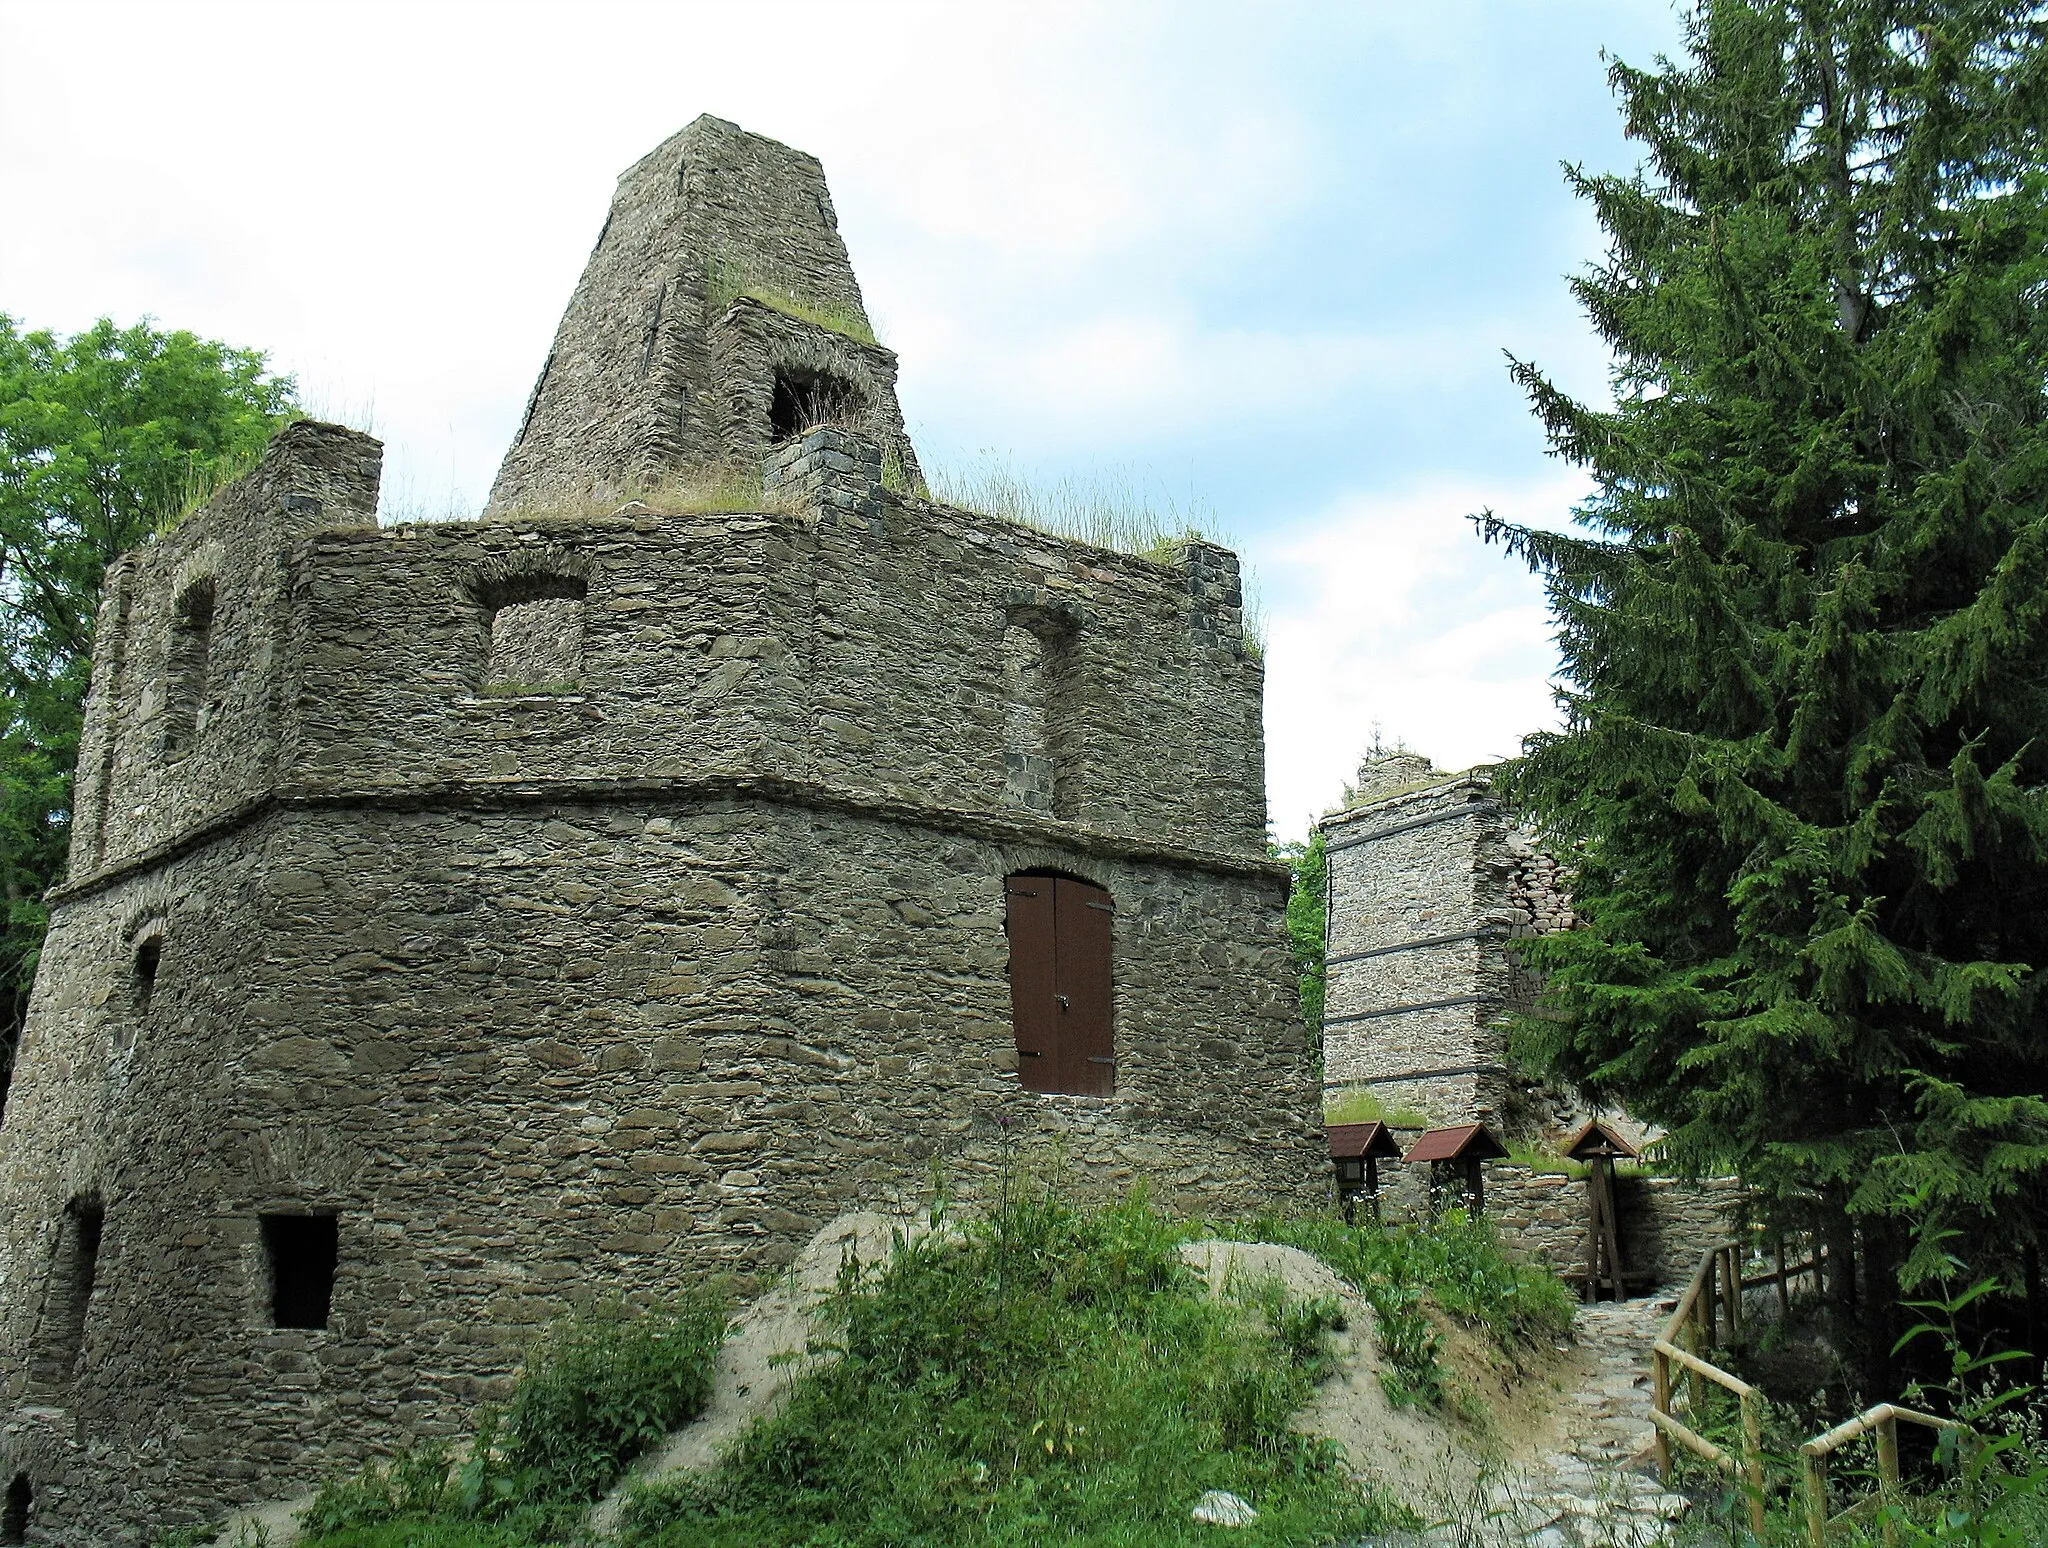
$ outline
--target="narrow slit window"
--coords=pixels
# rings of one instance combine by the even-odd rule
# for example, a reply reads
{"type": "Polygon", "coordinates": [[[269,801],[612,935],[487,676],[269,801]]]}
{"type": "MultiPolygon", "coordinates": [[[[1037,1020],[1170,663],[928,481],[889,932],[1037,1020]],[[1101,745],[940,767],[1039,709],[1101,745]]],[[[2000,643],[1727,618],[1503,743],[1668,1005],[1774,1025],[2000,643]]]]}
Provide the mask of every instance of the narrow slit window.
{"type": "Polygon", "coordinates": [[[532,581],[488,607],[488,650],[483,679],[484,690],[502,693],[541,693],[569,691],[579,686],[583,678],[586,586],[580,579],[558,578],[532,581]]]}
{"type": "Polygon", "coordinates": [[[338,1219],[337,1215],[277,1214],[261,1216],[261,1231],[268,1275],[272,1324],[280,1328],[320,1329],[328,1325],[338,1259],[338,1219]]]}
{"type": "Polygon", "coordinates": [[[164,744],[169,755],[180,756],[189,750],[205,728],[208,716],[212,642],[216,599],[214,583],[210,579],[193,583],[179,595],[174,611],[166,688],[166,711],[168,718],[164,744]]]}
{"type": "Polygon", "coordinates": [[[1009,974],[1019,1081],[1026,1089],[1048,1093],[1103,1096],[1114,1094],[1116,1066],[1113,1033],[1113,902],[1108,891],[1076,878],[1026,871],[1005,878],[1006,929],[1010,951],[1009,974]]]}
{"type": "Polygon", "coordinates": [[[136,1011],[147,1014],[153,999],[160,971],[163,941],[161,934],[149,934],[138,940],[135,946],[133,968],[133,994],[136,1011]]]}
{"type": "Polygon", "coordinates": [[[45,1298],[40,1346],[30,1368],[31,1383],[47,1393],[61,1389],[73,1379],[82,1349],[88,1311],[95,1284],[104,1216],[98,1202],[80,1199],[67,1206],[59,1224],[57,1248],[45,1298]]]}

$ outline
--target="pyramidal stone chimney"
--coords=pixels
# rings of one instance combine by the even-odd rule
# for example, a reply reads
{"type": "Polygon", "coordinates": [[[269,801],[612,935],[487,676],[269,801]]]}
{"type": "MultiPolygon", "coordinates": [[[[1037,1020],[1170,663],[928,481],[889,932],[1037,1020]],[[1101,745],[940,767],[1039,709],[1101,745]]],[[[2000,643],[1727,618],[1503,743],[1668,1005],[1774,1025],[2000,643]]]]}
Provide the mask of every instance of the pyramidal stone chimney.
{"type": "Polygon", "coordinates": [[[714,117],[702,116],[625,171],[491,491],[486,517],[639,491],[668,475],[723,467],[757,476],[764,455],[811,424],[828,422],[876,441],[893,484],[915,488],[918,471],[896,396],[897,356],[875,341],[818,159],[714,117]]]}

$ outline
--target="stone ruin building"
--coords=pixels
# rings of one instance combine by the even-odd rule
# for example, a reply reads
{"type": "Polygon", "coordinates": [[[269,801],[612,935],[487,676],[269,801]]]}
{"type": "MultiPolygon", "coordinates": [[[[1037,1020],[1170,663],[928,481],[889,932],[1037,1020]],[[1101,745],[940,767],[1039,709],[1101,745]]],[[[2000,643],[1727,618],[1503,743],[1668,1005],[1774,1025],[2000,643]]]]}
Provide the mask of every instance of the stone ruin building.
{"type": "MultiPolygon", "coordinates": [[[[1357,1096],[1368,1096],[1405,1147],[1425,1128],[1483,1122],[1506,1139],[1556,1143],[1594,1116],[1637,1141],[1645,1132],[1627,1113],[1589,1107],[1579,1095],[1516,1076],[1507,1050],[1509,1020],[1533,1005],[1538,983],[1516,958],[1515,941],[1574,927],[1567,873],[1554,855],[1502,807],[1484,770],[1440,771],[1424,756],[1398,750],[1365,760],[1348,804],[1320,821],[1327,855],[1326,1001],[1323,1028],[1325,1106],[1340,1111],[1357,1096]]],[[[1688,1274],[1707,1245],[1725,1239],[1740,1193],[1732,1178],[1695,1183],[1665,1176],[1629,1174],[1618,1179],[1624,1264],[1639,1287],[1688,1274]]],[[[1504,1240],[1570,1278],[1585,1270],[1587,1230],[1583,1187],[1562,1171],[1541,1174],[1513,1161],[1486,1164],[1486,1212],[1504,1240]]],[[[1430,1207],[1421,1168],[1392,1165],[1385,1192],[1393,1214],[1414,1214],[1430,1207]]]]}
{"type": "Polygon", "coordinates": [[[294,423],[250,474],[108,572],[79,764],[73,841],[0,1134],[0,1476],[13,1540],[96,1548],[298,1492],[379,1448],[465,1430],[474,1403],[502,1394],[524,1340],[580,1296],[662,1294],[715,1270],[766,1277],[844,1210],[917,1198],[935,1164],[970,1182],[1019,1134],[1064,1151],[1079,1174],[1219,1211],[1323,1198],[1326,1170],[1282,927],[1287,874],[1265,857],[1260,660],[1246,648],[1235,556],[1194,540],[1160,564],[919,499],[889,351],[873,343],[817,161],[707,117],[626,173],[481,521],[378,526],[379,444],[335,425],[294,423]],[[664,496],[670,475],[754,465],[764,492],[736,511],[664,496]]]}

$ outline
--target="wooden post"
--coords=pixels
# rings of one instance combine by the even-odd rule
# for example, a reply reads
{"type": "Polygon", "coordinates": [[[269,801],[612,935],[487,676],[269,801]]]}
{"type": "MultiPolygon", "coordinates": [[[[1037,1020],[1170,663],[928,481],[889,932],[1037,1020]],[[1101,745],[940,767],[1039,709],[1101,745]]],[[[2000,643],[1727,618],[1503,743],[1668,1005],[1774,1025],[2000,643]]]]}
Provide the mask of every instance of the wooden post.
{"type": "Polygon", "coordinates": [[[1748,1509],[1753,1531],[1760,1541],[1765,1529],[1765,1508],[1762,1451],[1761,1420],[1758,1395],[1754,1390],[1744,1390],[1738,1398],[1743,1434],[1743,1451],[1748,1509]]]}
{"type": "MultiPolygon", "coordinates": [[[[1668,1416],[1671,1410],[1672,1391],[1668,1357],[1660,1350],[1653,1350],[1653,1407],[1668,1416]]],[[[1668,1486],[1671,1481],[1672,1467],[1672,1455],[1669,1435],[1660,1427],[1654,1427],[1655,1451],[1660,1480],[1668,1486]]]]}
{"type": "Polygon", "coordinates": [[[1731,1333],[1739,1331],[1743,1323],[1743,1291],[1742,1274],[1744,1250],[1740,1241],[1728,1248],[1729,1271],[1728,1275],[1729,1317],[1731,1333]]]}
{"type": "Polygon", "coordinates": [[[1785,1268],[1785,1250],[1783,1237],[1779,1236],[1774,1245],[1774,1260],[1777,1297],[1780,1308],[1781,1321],[1789,1321],[1790,1307],[1785,1268]]]}
{"type": "Polygon", "coordinates": [[[1897,1548],[1898,1534],[1895,1512],[1900,1479],[1897,1418],[1888,1410],[1877,1426],[1876,1444],[1878,1464],[1880,1509],[1883,1523],[1883,1536],[1886,1548],[1897,1548]]]}
{"type": "Polygon", "coordinates": [[[1811,1548],[1826,1548],[1827,1506],[1827,1477],[1825,1457],[1806,1454],[1802,1456],[1805,1512],[1808,1542],[1811,1548]]]}

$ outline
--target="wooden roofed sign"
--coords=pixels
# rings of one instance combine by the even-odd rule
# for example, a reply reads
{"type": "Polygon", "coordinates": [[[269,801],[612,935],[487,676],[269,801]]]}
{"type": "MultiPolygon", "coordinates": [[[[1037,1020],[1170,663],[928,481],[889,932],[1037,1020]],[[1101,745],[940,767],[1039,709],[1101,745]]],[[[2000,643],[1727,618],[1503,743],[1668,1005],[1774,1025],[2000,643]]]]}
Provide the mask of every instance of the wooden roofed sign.
{"type": "Polygon", "coordinates": [[[1586,1163],[1589,1207],[1586,1278],[1586,1294],[1596,1302],[1605,1290],[1617,1301],[1626,1298],[1625,1275],[1621,1254],[1618,1210],[1612,1172],[1614,1160],[1639,1158],[1640,1151],[1615,1130],[1597,1118],[1589,1121],[1565,1150],[1568,1158],[1586,1163]]]}
{"type": "Polygon", "coordinates": [[[1426,1162],[1432,1165],[1431,1197],[1439,1204],[1460,1204],[1476,1217],[1483,1209],[1484,1192],[1481,1162],[1505,1157],[1509,1152],[1484,1124],[1475,1123],[1428,1130],[1415,1141],[1404,1158],[1408,1163],[1426,1162]]]}
{"type": "Polygon", "coordinates": [[[1355,1219],[1355,1201],[1363,1195],[1370,1205],[1376,1205],[1378,1184],[1378,1160],[1399,1158],[1400,1147],[1385,1123],[1374,1121],[1325,1126],[1328,1150],[1336,1172],[1339,1204],[1348,1222],[1355,1219]]]}
{"type": "Polygon", "coordinates": [[[1600,1119],[1592,1119],[1583,1127],[1567,1148],[1566,1155],[1570,1160],[1587,1161],[1597,1158],[1616,1159],[1640,1159],[1640,1150],[1600,1119]]]}
{"type": "Polygon", "coordinates": [[[1407,1162],[1479,1161],[1505,1158],[1509,1152],[1484,1124],[1476,1123],[1428,1130],[1419,1137],[1404,1157],[1407,1162]]]}

